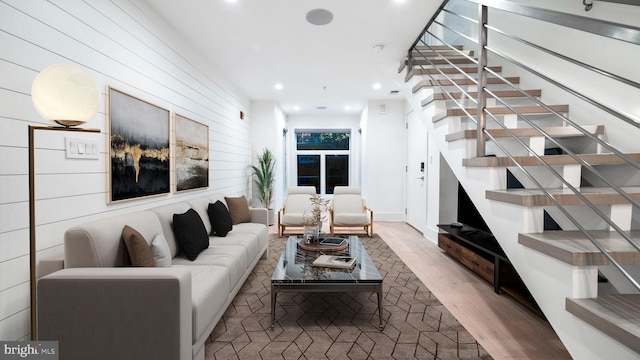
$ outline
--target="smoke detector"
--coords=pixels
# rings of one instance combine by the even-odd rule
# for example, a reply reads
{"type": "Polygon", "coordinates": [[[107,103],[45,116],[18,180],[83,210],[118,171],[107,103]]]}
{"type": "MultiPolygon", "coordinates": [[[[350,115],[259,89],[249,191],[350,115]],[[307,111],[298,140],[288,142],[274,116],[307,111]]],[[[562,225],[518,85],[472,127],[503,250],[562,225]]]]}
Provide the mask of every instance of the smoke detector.
{"type": "Polygon", "coordinates": [[[374,53],[381,53],[383,51],[384,47],[385,46],[381,44],[377,44],[373,46],[372,49],[374,53]]]}

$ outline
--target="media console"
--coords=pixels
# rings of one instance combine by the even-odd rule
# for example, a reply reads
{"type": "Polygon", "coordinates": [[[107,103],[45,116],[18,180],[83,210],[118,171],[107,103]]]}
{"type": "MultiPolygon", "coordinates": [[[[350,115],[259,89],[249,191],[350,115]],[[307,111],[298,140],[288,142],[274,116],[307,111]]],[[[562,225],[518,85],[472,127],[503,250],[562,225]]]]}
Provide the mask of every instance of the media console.
{"type": "Polygon", "coordinates": [[[494,290],[498,295],[501,291],[511,296],[538,314],[542,313],[524,284],[511,264],[508,258],[493,235],[489,233],[467,225],[457,226],[442,224],[437,226],[443,231],[438,234],[438,246],[448,254],[485,280],[493,285],[494,290]]]}

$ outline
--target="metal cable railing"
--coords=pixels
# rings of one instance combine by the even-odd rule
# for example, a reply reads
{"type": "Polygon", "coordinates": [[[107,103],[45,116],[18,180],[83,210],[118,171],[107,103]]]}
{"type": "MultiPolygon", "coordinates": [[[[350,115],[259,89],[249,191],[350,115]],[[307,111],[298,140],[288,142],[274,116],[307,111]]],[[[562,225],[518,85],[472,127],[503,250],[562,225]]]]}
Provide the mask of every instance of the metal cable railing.
{"type": "MultiPolygon", "coordinates": [[[[640,209],[640,202],[597,169],[547,132],[532,119],[522,113],[487,87],[488,76],[500,79],[505,85],[520,92],[522,96],[542,108],[565,125],[577,129],[587,139],[610,152],[635,169],[640,169],[640,164],[613,146],[538,99],[490,68],[487,63],[487,55],[502,59],[609,114],[639,129],[640,123],[631,117],[541,73],[497,49],[490,47],[487,41],[487,33],[497,34],[571,64],[631,87],[640,89],[640,84],[587,63],[561,54],[514,35],[488,23],[488,9],[493,8],[512,14],[560,25],[636,45],[640,45],[640,28],[624,25],[502,1],[492,1],[486,4],[481,0],[459,0],[478,4],[478,20],[447,8],[453,1],[446,1],[422,32],[409,51],[408,65],[414,64],[412,57],[416,54],[425,60],[429,67],[438,70],[434,75],[423,66],[417,64],[445,96],[445,100],[452,101],[477,127],[477,156],[485,156],[486,139],[492,142],[547,198],[624,276],[639,291],[640,285],[610,253],[594,238],[580,221],[548,191],[538,178],[517,160],[517,156],[487,131],[486,124],[487,117],[505,131],[523,149],[537,160],[543,168],[556,178],[614,231],[640,252],[640,244],[566,179],[511,129],[500,121],[487,107],[487,96],[492,97],[502,106],[508,109],[520,120],[535,130],[548,142],[554,145],[631,204],[634,209],[640,209]],[[443,71],[424,53],[417,46],[427,47],[438,59],[447,59],[437,48],[428,43],[427,36],[431,40],[444,45],[478,66],[478,79],[474,78],[450,61],[446,60],[447,66],[458,71],[453,75],[461,75],[472,80],[477,86],[477,100],[455,82],[454,78],[443,71]],[[476,45],[480,51],[476,60],[435,34],[435,30],[454,35],[476,45]],[[478,109],[476,117],[472,116],[467,110],[435,76],[444,77],[445,83],[452,84],[466,98],[471,100],[478,109]],[[440,13],[478,26],[478,36],[469,35],[442,21],[440,13]]],[[[407,71],[412,71],[413,65],[407,71]]]]}

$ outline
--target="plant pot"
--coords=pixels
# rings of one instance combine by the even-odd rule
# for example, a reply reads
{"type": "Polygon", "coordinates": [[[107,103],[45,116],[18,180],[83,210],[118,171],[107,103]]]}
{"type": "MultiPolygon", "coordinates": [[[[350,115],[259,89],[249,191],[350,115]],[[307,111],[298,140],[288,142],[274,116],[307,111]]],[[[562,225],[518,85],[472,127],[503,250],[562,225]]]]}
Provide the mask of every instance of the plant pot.
{"type": "Polygon", "coordinates": [[[315,243],[320,241],[321,223],[319,224],[309,225],[305,225],[304,228],[304,238],[306,243],[315,243]]]}

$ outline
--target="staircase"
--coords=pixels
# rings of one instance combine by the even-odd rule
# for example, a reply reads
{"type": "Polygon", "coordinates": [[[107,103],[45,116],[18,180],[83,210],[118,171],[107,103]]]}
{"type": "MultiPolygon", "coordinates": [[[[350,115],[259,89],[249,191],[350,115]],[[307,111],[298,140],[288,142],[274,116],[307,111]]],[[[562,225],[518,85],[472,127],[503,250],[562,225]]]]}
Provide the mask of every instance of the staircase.
{"type": "MultiPolygon", "coordinates": [[[[484,14],[478,21],[497,33],[504,33],[487,22],[488,7],[479,1],[446,1],[398,68],[399,80],[405,83],[404,94],[414,110],[421,115],[439,150],[473,201],[546,316],[573,357],[577,359],[640,359],[640,231],[638,221],[640,214],[640,153],[619,151],[606,141],[609,126],[636,121],[625,116],[618,121],[616,109],[600,124],[589,123],[572,114],[575,104],[580,104],[578,114],[584,114],[583,105],[599,112],[605,105],[555,102],[551,96],[546,96],[547,88],[556,95],[558,83],[524,64],[524,60],[500,55],[508,51],[497,46],[493,49],[478,35],[480,46],[471,45],[473,26],[468,35],[443,21],[455,17],[466,20],[473,14],[484,14]],[[544,231],[542,219],[546,211],[564,230],[544,231]],[[507,189],[507,170],[525,186],[519,189],[507,189]],[[464,45],[452,45],[442,39],[449,32],[455,33],[464,45]],[[551,86],[526,88],[529,83],[540,85],[540,79],[550,82],[551,86]],[[524,81],[531,78],[531,73],[539,75],[539,79],[524,81]]],[[[495,0],[491,5],[510,14],[500,18],[501,25],[508,17],[533,13],[537,21],[548,17],[537,9],[495,0]]],[[[635,122],[628,135],[640,139],[640,126],[635,122]]],[[[576,97],[582,89],[561,88],[576,97]]],[[[561,15],[554,14],[554,22],[564,19],[561,15]]],[[[590,68],[579,61],[580,68],[590,68]]]]}

